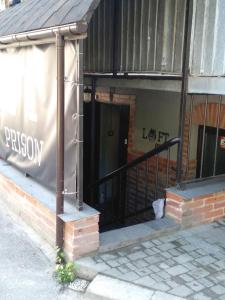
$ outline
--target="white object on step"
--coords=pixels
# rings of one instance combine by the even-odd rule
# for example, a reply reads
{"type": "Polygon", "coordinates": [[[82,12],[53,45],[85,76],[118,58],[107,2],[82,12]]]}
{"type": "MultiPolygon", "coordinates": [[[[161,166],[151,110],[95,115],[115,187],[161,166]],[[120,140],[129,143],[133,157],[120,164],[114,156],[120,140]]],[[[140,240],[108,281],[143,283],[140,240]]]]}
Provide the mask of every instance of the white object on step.
{"type": "Polygon", "coordinates": [[[152,204],[154,211],[155,215],[155,219],[161,219],[163,217],[164,211],[164,206],[165,200],[163,199],[159,199],[155,201],[152,204]]]}

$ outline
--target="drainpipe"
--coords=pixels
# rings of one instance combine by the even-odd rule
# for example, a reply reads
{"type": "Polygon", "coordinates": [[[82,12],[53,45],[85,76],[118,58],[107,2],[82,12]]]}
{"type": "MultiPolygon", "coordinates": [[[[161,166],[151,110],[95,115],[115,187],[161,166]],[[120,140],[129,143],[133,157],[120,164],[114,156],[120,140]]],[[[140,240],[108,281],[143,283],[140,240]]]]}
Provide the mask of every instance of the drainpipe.
{"type": "Polygon", "coordinates": [[[57,33],[56,36],[57,60],[57,138],[56,161],[56,246],[62,249],[63,243],[64,231],[63,233],[64,226],[63,222],[59,215],[64,213],[64,153],[64,96],[64,57],[65,53],[64,52],[65,46],[64,37],[59,33],[57,33]]]}
{"type": "Polygon", "coordinates": [[[192,18],[193,4],[193,0],[187,0],[186,5],[185,21],[184,38],[183,54],[182,73],[182,83],[181,94],[180,109],[179,132],[180,142],[178,148],[177,165],[177,169],[176,180],[179,186],[180,184],[182,179],[183,157],[183,148],[184,132],[185,122],[186,104],[188,89],[189,63],[191,35],[192,18]]]}

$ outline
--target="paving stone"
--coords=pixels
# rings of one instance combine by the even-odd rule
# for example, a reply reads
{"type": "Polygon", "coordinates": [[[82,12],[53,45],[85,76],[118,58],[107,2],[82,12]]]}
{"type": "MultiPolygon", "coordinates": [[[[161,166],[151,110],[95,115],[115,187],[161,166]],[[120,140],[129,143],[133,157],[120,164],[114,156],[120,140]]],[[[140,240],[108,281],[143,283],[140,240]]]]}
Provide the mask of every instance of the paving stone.
{"type": "Polygon", "coordinates": [[[198,279],[198,282],[202,284],[206,287],[210,287],[213,286],[214,283],[208,279],[206,278],[202,278],[198,279]]]}
{"type": "Polygon", "coordinates": [[[195,260],[202,265],[205,265],[203,266],[211,264],[215,262],[215,258],[214,258],[211,256],[206,256],[202,257],[195,260]]]}
{"type": "Polygon", "coordinates": [[[125,257],[121,257],[116,260],[120,265],[124,264],[129,263],[129,259],[125,257]]]}
{"type": "Polygon", "coordinates": [[[126,281],[132,282],[138,280],[140,277],[137,273],[133,272],[128,272],[130,273],[123,274],[117,277],[119,278],[126,281]]]}
{"type": "Polygon", "coordinates": [[[188,270],[193,271],[197,269],[198,267],[194,265],[192,264],[194,263],[188,262],[186,263],[184,263],[183,266],[185,266],[188,270]]]}
{"type": "Polygon", "coordinates": [[[216,285],[212,287],[211,288],[211,289],[215,294],[220,295],[225,294],[225,287],[224,287],[221,285],[216,285]]]}
{"type": "Polygon", "coordinates": [[[151,265],[148,267],[149,269],[150,270],[154,273],[156,273],[160,271],[160,269],[155,265],[151,265]]]}
{"type": "Polygon", "coordinates": [[[187,274],[181,274],[179,277],[183,279],[185,282],[189,282],[193,281],[193,277],[192,277],[187,274]]]}
{"type": "Polygon", "coordinates": [[[171,267],[175,266],[177,263],[172,259],[168,259],[167,261],[166,259],[166,264],[167,264],[171,267]]]}
{"type": "Polygon", "coordinates": [[[187,245],[188,242],[184,239],[178,239],[172,242],[172,243],[176,245],[174,246],[180,247],[186,245],[187,245]]]}
{"type": "Polygon", "coordinates": [[[161,277],[156,273],[154,274],[148,275],[155,280],[157,282],[162,282],[164,279],[161,277]]]}
{"type": "Polygon", "coordinates": [[[179,264],[183,264],[192,260],[194,259],[189,255],[187,254],[182,254],[182,255],[175,257],[174,260],[179,264]]]}
{"type": "Polygon", "coordinates": [[[155,282],[154,284],[150,284],[149,287],[158,291],[168,292],[166,291],[170,290],[170,288],[166,283],[162,282],[155,282]]]}
{"type": "Polygon", "coordinates": [[[164,269],[168,269],[170,266],[167,264],[163,262],[159,264],[159,267],[164,270],[164,269]]]}
{"type": "Polygon", "coordinates": [[[175,248],[175,245],[172,243],[165,243],[160,245],[159,244],[158,249],[160,249],[162,251],[167,251],[175,248]]]}
{"type": "Polygon", "coordinates": [[[161,245],[163,243],[159,240],[157,239],[154,239],[153,241],[152,239],[152,243],[155,245],[161,245]]]}
{"type": "Polygon", "coordinates": [[[137,260],[132,262],[134,266],[136,266],[138,268],[143,268],[148,266],[149,264],[143,259],[139,260],[137,260]]]}
{"type": "Polygon", "coordinates": [[[198,247],[193,245],[188,244],[183,246],[180,248],[186,252],[189,252],[194,251],[198,249],[198,247]]]}
{"type": "Polygon", "coordinates": [[[202,256],[196,251],[191,251],[190,253],[189,251],[189,255],[194,258],[196,259],[202,256]]]}
{"type": "Polygon", "coordinates": [[[137,284],[138,284],[142,285],[146,287],[153,287],[151,286],[155,284],[155,280],[152,278],[148,276],[144,276],[146,277],[142,277],[137,280],[133,281],[137,284]]]}
{"type": "Polygon", "coordinates": [[[131,254],[130,254],[126,257],[129,257],[127,258],[133,261],[134,260],[142,259],[143,258],[147,257],[147,254],[142,251],[139,251],[135,252],[131,254]]]}
{"type": "Polygon", "coordinates": [[[137,269],[132,263],[128,263],[126,264],[125,265],[125,266],[132,270],[136,270],[137,269]]]}
{"type": "Polygon", "coordinates": [[[172,255],[168,252],[161,252],[161,255],[164,257],[168,259],[172,257],[172,255]]]}
{"type": "Polygon", "coordinates": [[[188,271],[188,269],[181,265],[178,265],[169,269],[167,269],[167,271],[170,275],[175,276],[182,274],[188,271]]]}
{"type": "Polygon", "coordinates": [[[117,268],[120,272],[124,274],[129,272],[132,271],[132,270],[125,265],[121,265],[123,266],[120,266],[117,268]]]}
{"type": "Polygon", "coordinates": [[[160,249],[156,247],[152,247],[151,250],[155,253],[162,253],[160,252],[164,250],[160,250],[160,249]]]}
{"type": "Polygon", "coordinates": [[[167,280],[166,282],[168,286],[171,286],[169,287],[174,288],[178,286],[179,284],[174,280],[167,280]]]}
{"type": "Polygon", "coordinates": [[[110,260],[114,260],[118,257],[116,255],[110,254],[102,254],[101,257],[104,261],[108,262],[110,260]]]}
{"type": "Polygon", "coordinates": [[[156,253],[150,249],[145,249],[144,252],[148,255],[154,255],[156,253]]]}
{"type": "Polygon", "coordinates": [[[147,262],[150,264],[153,264],[158,263],[162,261],[162,257],[161,257],[157,255],[153,255],[155,256],[146,257],[145,260],[147,262]]]}
{"type": "Polygon", "coordinates": [[[146,248],[150,248],[155,246],[155,244],[154,244],[150,241],[146,241],[148,242],[143,242],[142,245],[146,248]]]}
{"type": "Polygon", "coordinates": [[[166,280],[172,277],[171,276],[171,275],[166,272],[161,270],[161,271],[155,274],[161,277],[161,278],[166,280]]]}
{"type": "Polygon", "coordinates": [[[107,264],[114,268],[115,267],[116,267],[120,266],[119,262],[115,260],[110,260],[106,262],[108,263],[107,264]]]}
{"type": "Polygon", "coordinates": [[[94,261],[97,263],[101,263],[104,262],[102,258],[100,257],[94,257],[94,261]]]}
{"type": "Polygon", "coordinates": [[[152,271],[148,269],[150,268],[141,268],[143,269],[139,269],[135,271],[138,275],[143,277],[144,276],[149,275],[151,272],[152,271]]]}
{"type": "Polygon", "coordinates": [[[174,288],[175,289],[170,290],[170,293],[180,297],[186,297],[192,294],[193,292],[192,290],[184,285],[180,285],[174,288]]]}
{"type": "Polygon", "coordinates": [[[202,292],[198,293],[193,296],[193,300],[213,300],[211,297],[207,296],[202,292]]]}
{"type": "Polygon", "coordinates": [[[180,256],[181,254],[181,252],[177,249],[173,249],[169,250],[169,252],[172,256],[174,259],[176,256],[180,256]]]}
{"type": "Polygon", "coordinates": [[[188,275],[189,275],[195,278],[196,279],[202,278],[208,276],[210,273],[205,270],[202,268],[198,268],[194,270],[189,272],[188,275]]]}
{"type": "Polygon", "coordinates": [[[186,285],[196,292],[198,292],[204,289],[204,286],[198,282],[197,281],[194,281],[186,283],[186,285]]]}
{"type": "Polygon", "coordinates": [[[218,272],[213,275],[213,276],[217,278],[219,282],[222,281],[224,281],[225,283],[225,273],[221,272],[218,272]]]}

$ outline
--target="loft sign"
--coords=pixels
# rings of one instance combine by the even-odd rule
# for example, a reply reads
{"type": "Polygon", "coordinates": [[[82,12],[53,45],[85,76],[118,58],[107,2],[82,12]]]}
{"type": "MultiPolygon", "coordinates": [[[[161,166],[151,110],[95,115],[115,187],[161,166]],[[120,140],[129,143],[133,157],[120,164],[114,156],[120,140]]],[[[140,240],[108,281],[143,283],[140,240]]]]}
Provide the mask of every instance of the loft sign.
{"type": "Polygon", "coordinates": [[[169,133],[161,131],[157,131],[156,129],[150,128],[149,130],[145,128],[143,128],[142,133],[142,139],[149,140],[149,142],[165,143],[168,139],[169,137],[169,133]]]}
{"type": "Polygon", "coordinates": [[[11,149],[14,152],[38,165],[40,167],[41,165],[43,149],[44,142],[35,138],[24,133],[11,128],[9,128],[5,126],[4,129],[5,143],[6,147],[11,149]]]}

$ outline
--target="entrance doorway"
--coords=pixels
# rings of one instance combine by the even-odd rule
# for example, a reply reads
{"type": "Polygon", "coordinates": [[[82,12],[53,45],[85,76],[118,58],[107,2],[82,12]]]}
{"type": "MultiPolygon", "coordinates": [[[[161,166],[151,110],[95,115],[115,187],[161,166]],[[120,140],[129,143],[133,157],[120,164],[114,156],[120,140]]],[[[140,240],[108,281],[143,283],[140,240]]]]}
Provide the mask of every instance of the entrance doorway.
{"type": "MultiPolygon", "coordinates": [[[[117,197],[119,192],[119,188],[117,180],[113,180],[107,183],[107,188],[105,185],[101,185],[95,189],[88,189],[87,187],[98,181],[111,172],[113,172],[121,166],[127,163],[128,138],[129,122],[129,105],[120,105],[108,103],[95,102],[95,114],[92,110],[93,107],[91,103],[85,103],[84,108],[84,185],[86,189],[84,192],[87,203],[98,210],[101,213],[100,218],[100,230],[103,231],[122,226],[121,225],[123,212],[122,213],[123,205],[118,201],[122,199],[117,197]],[[91,131],[95,138],[91,137],[91,131]],[[95,143],[92,142],[94,139],[95,143]]],[[[124,184],[126,181],[124,178],[124,184]]]]}
{"type": "MultiPolygon", "coordinates": [[[[201,164],[202,154],[203,156],[202,177],[206,177],[213,176],[214,163],[215,157],[216,144],[217,128],[213,127],[206,126],[205,131],[205,136],[204,149],[202,152],[202,145],[203,139],[204,129],[203,125],[200,125],[198,131],[198,135],[197,158],[197,178],[201,177],[200,176],[201,164]]],[[[225,174],[225,129],[219,129],[217,144],[216,162],[215,171],[216,169],[215,175],[225,174]]]]}

